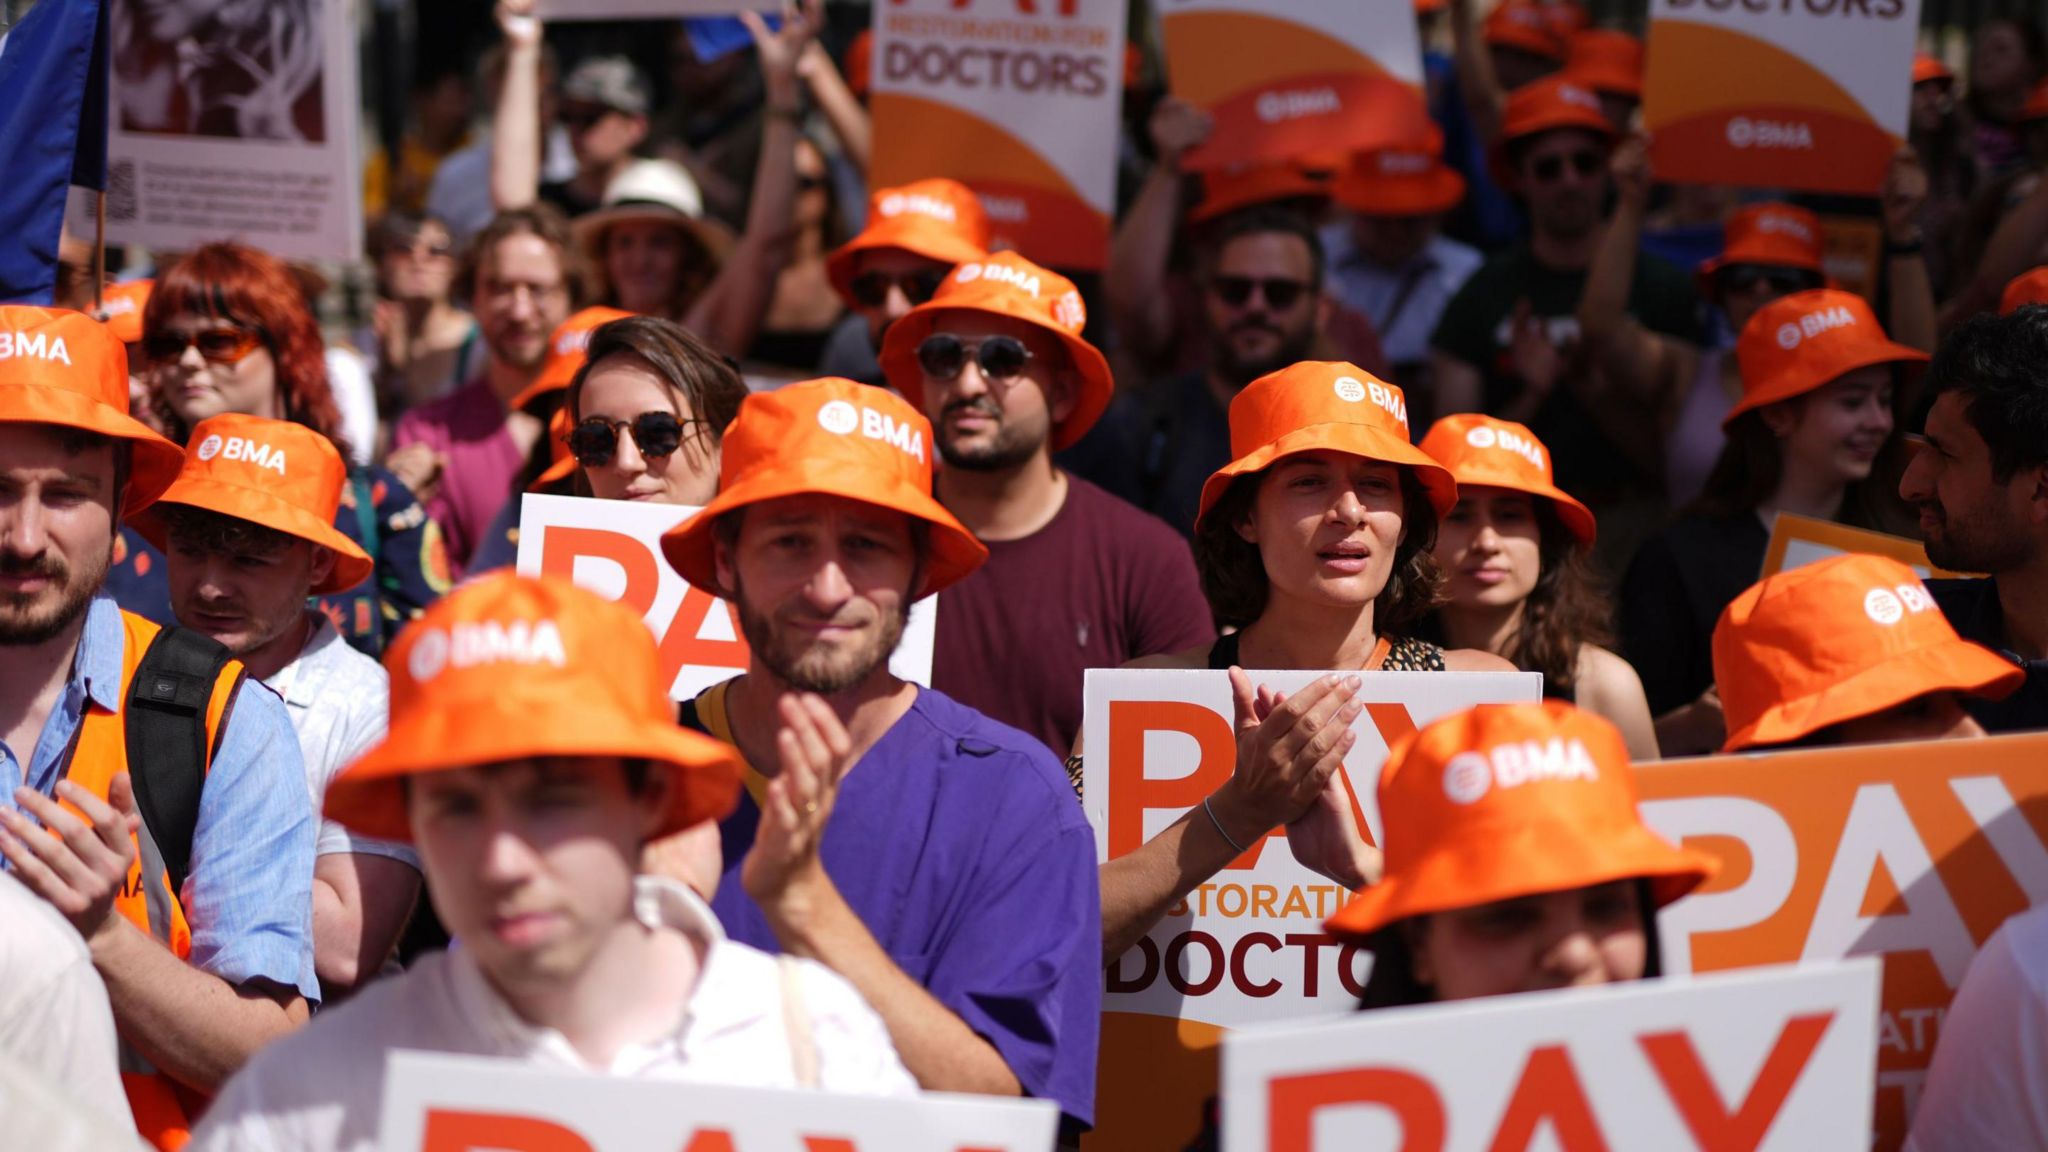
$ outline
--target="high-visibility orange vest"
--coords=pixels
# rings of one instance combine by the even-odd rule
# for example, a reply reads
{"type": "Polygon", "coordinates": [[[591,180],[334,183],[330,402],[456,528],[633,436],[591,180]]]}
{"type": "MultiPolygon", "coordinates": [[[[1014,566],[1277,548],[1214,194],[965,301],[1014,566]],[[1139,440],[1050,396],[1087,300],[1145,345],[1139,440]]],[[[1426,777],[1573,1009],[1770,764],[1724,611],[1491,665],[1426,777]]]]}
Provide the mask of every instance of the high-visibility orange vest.
{"type": "MultiPolygon", "coordinates": [[[[161,629],[147,619],[122,611],[124,629],[119,711],[88,706],[63,775],[100,799],[107,799],[112,777],[129,770],[124,718],[131,685],[143,657],[161,629]]],[[[136,855],[127,881],[113,903],[116,911],[186,960],[191,955],[191,934],[178,894],[172,891],[161,852],[145,823],[135,835],[136,855]]],[[[208,1098],[157,1071],[124,1041],[121,1046],[121,1075],[140,1134],[164,1152],[175,1152],[189,1140],[192,1124],[208,1098]]],[[[230,661],[219,675],[210,698],[206,718],[208,762],[216,746],[220,727],[244,671],[240,662],[230,661]]]]}

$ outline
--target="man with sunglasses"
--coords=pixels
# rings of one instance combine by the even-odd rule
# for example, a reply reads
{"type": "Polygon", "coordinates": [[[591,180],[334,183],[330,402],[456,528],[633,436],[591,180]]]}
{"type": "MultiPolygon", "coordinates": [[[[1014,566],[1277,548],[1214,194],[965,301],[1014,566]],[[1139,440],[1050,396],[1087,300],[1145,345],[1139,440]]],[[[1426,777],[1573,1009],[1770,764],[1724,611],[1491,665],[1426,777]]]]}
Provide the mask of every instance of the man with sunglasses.
{"type": "Polygon", "coordinates": [[[937,497],[991,550],[988,563],[945,593],[939,604],[932,686],[989,716],[1028,732],[1065,759],[1080,728],[1083,679],[1089,667],[1118,667],[1134,658],[1207,644],[1215,635],[1187,544],[1162,522],[1054,465],[1053,454],[1080,440],[1108,406],[1114,386],[1106,359],[1081,336],[1087,314],[1078,293],[1068,280],[1008,252],[957,267],[932,297],[892,326],[881,357],[889,382],[931,419],[943,467],[934,478],[937,497]]]}
{"type": "Polygon", "coordinates": [[[877,358],[890,325],[930,299],[953,266],[986,256],[992,228],[978,197],[964,185],[951,179],[935,178],[873,192],[865,230],[827,256],[828,279],[853,312],[835,328],[821,361],[820,373],[883,385],[884,374],[877,358]]]}
{"type": "Polygon", "coordinates": [[[894,393],[832,378],[747,396],[722,443],[719,496],[662,540],[665,557],[693,586],[714,591],[735,606],[748,647],[748,670],[684,704],[683,723],[735,744],[749,768],[737,810],[721,824],[725,872],[712,906],[733,939],[820,961],[849,980],[882,1017],[906,1066],[925,1089],[1057,1100],[1071,1134],[1092,1122],[1101,990],[1099,896],[1093,835],[1054,756],[1036,741],[937,692],[897,678],[888,667],[914,600],[954,588],[986,560],[987,550],[932,495],[933,427],[894,393]],[[822,780],[790,767],[801,748],[776,728],[793,692],[823,697],[822,738],[834,751],[822,780]],[[819,852],[803,867],[765,866],[748,855],[781,821],[816,816],[819,852]]]}

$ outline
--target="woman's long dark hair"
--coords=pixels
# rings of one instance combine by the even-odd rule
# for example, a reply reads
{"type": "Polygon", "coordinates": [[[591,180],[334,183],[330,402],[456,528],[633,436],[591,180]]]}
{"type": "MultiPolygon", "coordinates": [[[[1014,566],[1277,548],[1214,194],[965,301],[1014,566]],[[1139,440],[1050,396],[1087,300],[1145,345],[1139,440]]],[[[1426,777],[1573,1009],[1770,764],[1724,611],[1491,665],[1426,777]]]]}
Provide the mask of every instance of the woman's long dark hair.
{"type": "MultiPolygon", "coordinates": [[[[1523,603],[1520,624],[1502,656],[1523,670],[1542,674],[1547,694],[1562,695],[1574,690],[1583,646],[1608,647],[1613,644],[1612,597],[1590,561],[1590,551],[1569,532],[1548,499],[1531,497],[1539,530],[1540,573],[1536,584],[1523,603]]],[[[1416,630],[1419,638],[1447,647],[1442,620],[1445,608],[1439,605],[1416,630]]]]}
{"type": "MultiPolygon", "coordinates": [[[[1762,410],[1753,409],[1738,416],[1726,429],[1726,442],[1709,475],[1700,495],[1683,513],[1719,519],[1755,512],[1776,490],[1784,475],[1783,445],[1765,422],[1762,410]]],[[[1896,433],[1888,438],[1868,476],[1847,485],[1839,518],[1842,524],[1895,534],[1913,534],[1913,523],[1897,493],[1897,480],[1905,465],[1903,446],[1896,433]]],[[[1780,403],[1804,404],[1812,397],[1810,393],[1780,403]]]]}

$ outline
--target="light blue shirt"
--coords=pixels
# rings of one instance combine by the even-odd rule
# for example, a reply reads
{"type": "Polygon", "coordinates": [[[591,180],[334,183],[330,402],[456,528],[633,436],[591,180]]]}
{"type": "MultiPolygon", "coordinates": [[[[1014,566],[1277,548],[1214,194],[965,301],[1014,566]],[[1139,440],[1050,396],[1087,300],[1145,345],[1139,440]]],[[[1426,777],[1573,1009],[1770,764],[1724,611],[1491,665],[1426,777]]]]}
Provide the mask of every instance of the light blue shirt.
{"type": "MultiPolygon", "coordinates": [[[[258,682],[246,680],[238,689],[201,794],[187,880],[179,899],[192,934],[191,964],[236,986],[258,978],[297,988],[309,1002],[318,1003],[319,989],[313,966],[311,889],[316,828],[299,746],[282,699],[258,682]]],[[[119,712],[125,636],[119,608],[103,593],[89,607],[70,676],[40,735],[25,775],[17,752],[0,740],[0,802],[13,806],[12,793],[24,784],[50,796],[88,707],[119,712]]]]}
{"type": "Polygon", "coordinates": [[[1448,302],[1483,262],[1483,256],[1471,247],[1437,234],[1422,251],[1401,267],[1389,267],[1370,260],[1357,249],[1348,219],[1324,227],[1320,233],[1327,261],[1326,288],[1346,305],[1370,318],[1389,364],[1426,363],[1430,356],[1431,337],[1448,302]]]}

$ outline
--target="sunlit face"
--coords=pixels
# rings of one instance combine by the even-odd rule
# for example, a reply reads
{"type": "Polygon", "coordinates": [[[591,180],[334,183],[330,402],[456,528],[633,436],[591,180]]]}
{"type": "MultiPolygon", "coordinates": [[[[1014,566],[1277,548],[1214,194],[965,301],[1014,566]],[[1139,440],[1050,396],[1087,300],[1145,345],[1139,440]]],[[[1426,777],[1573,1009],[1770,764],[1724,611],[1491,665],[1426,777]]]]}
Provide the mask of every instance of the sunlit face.
{"type": "Polygon", "coordinates": [[[898,644],[920,579],[915,537],[908,516],[867,503],[831,496],[808,494],[761,502],[744,509],[737,540],[729,547],[721,541],[715,549],[719,580],[731,590],[751,652],[772,674],[795,689],[832,695],[862,684],[884,667],[898,644]]]}
{"type": "Polygon", "coordinates": [[[1322,606],[1361,608],[1380,597],[1392,575],[1396,551],[1405,536],[1405,504],[1398,467],[1335,450],[1315,450],[1286,457],[1263,473],[1249,514],[1237,530],[1244,539],[1258,547],[1273,596],[1288,596],[1322,606]]]}
{"type": "Polygon", "coordinates": [[[1073,408],[1073,373],[1065,368],[1068,359],[1059,341],[1043,328],[1016,319],[975,311],[947,310],[934,318],[934,332],[956,336],[970,352],[958,374],[947,380],[923,374],[922,396],[925,415],[932,422],[942,457],[948,465],[978,471],[1001,471],[1028,462],[1047,445],[1055,421],[1073,408]],[[1019,375],[999,379],[985,375],[971,351],[989,337],[1006,336],[1020,341],[1030,354],[1019,375]]]}
{"type": "Polygon", "coordinates": [[[658,827],[669,784],[665,770],[654,769],[641,792],[631,792],[619,759],[588,757],[523,760],[423,774],[409,780],[409,820],[433,905],[444,925],[498,988],[513,996],[547,993],[574,984],[612,932],[630,920],[633,885],[642,846],[658,827]]]}
{"type": "Polygon", "coordinates": [[[622,220],[606,230],[603,258],[606,276],[613,289],[617,306],[627,311],[653,315],[668,315],[674,303],[680,276],[690,253],[690,244],[681,224],[652,220],[622,220]]]}
{"type": "Polygon", "coordinates": [[[205,332],[240,332],[253,339],[253,348],[234,362],[215,362],[202,355],[197,345],[189,342],[176,357],[150,363],[146,378],[153,395],[160,396],[188,429],[217,414],[232,413],[275,419],[285,419],[285,401],[279,388],[275,359],[256,333],[229,320],[181,312],[166,319],[151,335],[160,333],[190,336],[205,332]]]}
{"type": "Polygon", "coordinates": [[[1886,365],[1857,369],[1796,400],[1770,406],[1764,410],[1765,421],[1780,438],[1788,469],[1800,466],[1826,482],[1853,483],[1869,476],[1893,426],[1891,371],[1886,365]]]}
{"type": "Polygon", "coordinates": [[[167,533],[166,566],[172,606],[180,624],[214,638],[240,659],[303,642],[306,602],[310,589],[332,571],[333,553],[307,540],[279,540],[276,547],[228,553],[206,550],[201,543],[175,528],[167,533]]]}
{"type": "Polygon", "coordinates": [[[1641,905],[1638,881],[1630,879],[1559,892],[1541,894],[1433,914],[1404,924],[1417,981],[1433,988],[1436,1000],[1448,1001],[1643,979],[1648,963],[1647,910],[1641,905]]]}
{"type": "Polygon", "coordinates": [[[1522,603],[1533,592],[1541,574],[1541,532],[1533,496],[1510,489],[1477,485],[1460,485],[1457,504],[1439,526],[1434,555],[1447,577],[1446,592],[1452,605],[1471,608],[1503,608],[1522,603]]]}
{"type": "Polygon", "coordinates": [[[71,452],[61,429],[26,423],[0,423],[0,647],[37,644],[55,637],[85,612],[109,567],[118,517],[115,448],[102,442],[71,452]]]}
{"type": "Polygon", "coordinates": [[[2019,469],[2003,483],[1994,478],[1990,448],[1968,417],[1965,399],[1953,390],[1938,395],[1926,418],[1924,439],[1901,478],[1900,495],[1919,510],[1921,532],[1930,561],[1950,571],[1996,573],[2016,569],[2030,562],[2039,547],[2031,513],[2048,471],[2040,467],[2019,469]]]}
{"type": "Polygon", "coordinates": [[[1835,725],[1833,731],[1839,744],[1865,744],[1984,737],[1986,733],[1982,726],[1964,710],[1955,692],[1939,691],[1921,696],[1884,710],[1835,725]]]}
{"type": "Polygon", "coordinates": [[[606,465],[581,465],[595,497],[701,507],[717,495],[719,454],[683,395],[668,385],[655,367],[637,355],[623,352],[606,356],[588,370],[578,402],[578,420],[601,419],[613,427],[616,441],[612,458],[606,465]],[[644,455],[629,428],[619,427],[650,411],[669,411],[684,423],[684,436],[677,450],[661,457],[644,455]]]}
{"type": "Polygon", "coordinates": [[[528,372],[537,370],[546,355],[550,333],[567,318],[570,302],[568,285],[560,254],[548,241],[528,232],[503,237],[479,264],[472,302],[486,346],[495,360],[528,372]]]}

